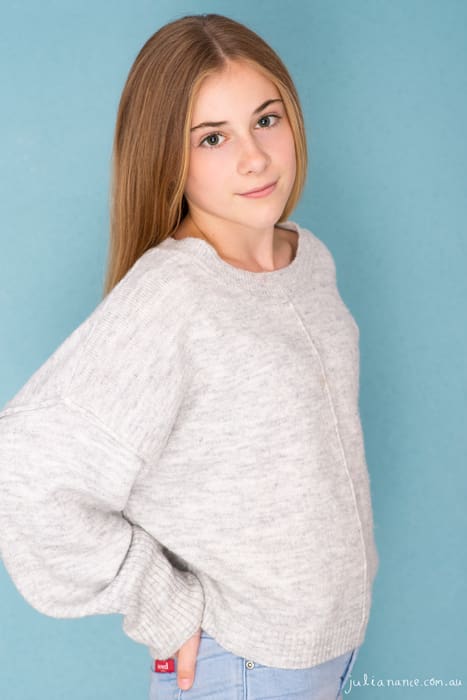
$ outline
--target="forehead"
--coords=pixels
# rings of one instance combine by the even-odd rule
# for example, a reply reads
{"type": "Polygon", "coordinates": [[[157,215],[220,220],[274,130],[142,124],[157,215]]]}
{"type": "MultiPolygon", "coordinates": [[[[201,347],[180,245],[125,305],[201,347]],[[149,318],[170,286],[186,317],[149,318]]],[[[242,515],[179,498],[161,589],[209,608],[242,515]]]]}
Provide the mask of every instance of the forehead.
{"type": "Polygon", "coordinates": [[[280,98],[280,94],[275,84],[256,67],[248,63],[236,61],[227,64],[223,69],[208,76],[202,81],[193,104],[193,121],[208,119],[215,120],[219,116],[219,120],[228,118],[225,110],[237,112],[247,112],[251,113],[263,102],[269,99],[280,98]]]}

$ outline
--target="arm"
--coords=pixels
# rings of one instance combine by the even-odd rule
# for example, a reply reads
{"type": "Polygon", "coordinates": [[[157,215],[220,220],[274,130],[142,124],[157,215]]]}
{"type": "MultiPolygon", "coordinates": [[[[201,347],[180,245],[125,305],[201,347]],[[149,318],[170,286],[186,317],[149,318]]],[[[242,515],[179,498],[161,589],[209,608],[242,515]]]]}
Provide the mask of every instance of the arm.
{"type": "Polygon", "coordinates": [[[194,574],[174,568],[163,554],[161,545],[143,529],[126,518],[123,512],[134,481],[144,464],[139,456],[120,442],[99,419],[69,399],[63,398],[30,406],[14,407],[0,412],[0,552],[7,570],[19,591],[30,604],[42,613],[55,617],[78,617],[97,614],[118,613],[124,614],[123,629],[130,638],[154,648],[160,658],[168,658],[200,628],[204,604],[203,588],[194,574]]]}

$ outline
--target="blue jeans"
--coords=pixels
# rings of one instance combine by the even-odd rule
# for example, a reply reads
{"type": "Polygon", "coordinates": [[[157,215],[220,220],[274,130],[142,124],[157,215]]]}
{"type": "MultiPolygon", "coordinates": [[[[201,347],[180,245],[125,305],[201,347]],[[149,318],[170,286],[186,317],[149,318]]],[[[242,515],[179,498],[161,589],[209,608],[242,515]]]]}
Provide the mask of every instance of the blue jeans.
{"type": "Polygon", "coordinates": [[[234,654],[221,647],[214,638],[202,629],[196,662],[194,683],[189,690],[181,690],[177,683],[177,659],[175,658],[175,670],[170,673],[157,673],[151,666],[149,700],[202,700],[206,698],[210,700],[267,700],[272,697],[276,700],[343,700],[342,691],[348,680],[359,651],[360,646],[336,658],[312,667],[303,669],[287,669],[265,666],[234,654]]]}

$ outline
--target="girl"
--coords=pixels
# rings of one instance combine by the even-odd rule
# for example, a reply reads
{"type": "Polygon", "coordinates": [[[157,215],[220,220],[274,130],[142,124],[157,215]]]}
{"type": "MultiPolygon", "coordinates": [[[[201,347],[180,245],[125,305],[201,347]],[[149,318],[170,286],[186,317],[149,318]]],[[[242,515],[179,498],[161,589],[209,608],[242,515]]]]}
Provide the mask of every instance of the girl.
{"type": "Polygon", "coordinates": [[[302,112],[293,82],[277,54],[250,29],[223,16],[187,16],[162,27],[142,47],[131,69],[121,97],[115,130],[110,252],[104,299],[4,407],[0,415],[0,546],[5,565],[22,596],[39,611],[58,618],[121,612],[125,634],[148,647],[151,655],[150,698],[283,698],[335,700],[340,697],[365,636],[378,560],[374,538],[371,500],[359,411],[359,330],[337,289],[334,259],[323,241],[288,218],[300,196],[306,175],[306,146],[302,112]]]}

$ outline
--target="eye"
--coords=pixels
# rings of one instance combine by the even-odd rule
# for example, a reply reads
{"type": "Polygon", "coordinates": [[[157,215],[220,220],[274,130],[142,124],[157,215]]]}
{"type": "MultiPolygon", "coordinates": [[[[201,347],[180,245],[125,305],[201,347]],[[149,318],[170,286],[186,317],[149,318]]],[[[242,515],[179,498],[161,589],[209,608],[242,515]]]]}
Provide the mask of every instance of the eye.
{"type": "Polygon", "coordinates": [[[270,115],[265,115],[260,118],[257,123],[261,128],[266,128],[275,126],[281,118],[279,115],[273,114],[268,114],[270,115]]]}
{"type": "Polygon", "coordinates": [[[203,138],[200,143],[201,146],[212,147],[210,148],[220,146],[221,142],[220,140],[224,138],[221,134],[217,133],[212,133],[203,138]]]}

